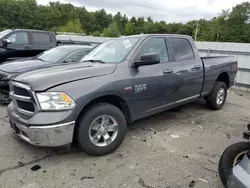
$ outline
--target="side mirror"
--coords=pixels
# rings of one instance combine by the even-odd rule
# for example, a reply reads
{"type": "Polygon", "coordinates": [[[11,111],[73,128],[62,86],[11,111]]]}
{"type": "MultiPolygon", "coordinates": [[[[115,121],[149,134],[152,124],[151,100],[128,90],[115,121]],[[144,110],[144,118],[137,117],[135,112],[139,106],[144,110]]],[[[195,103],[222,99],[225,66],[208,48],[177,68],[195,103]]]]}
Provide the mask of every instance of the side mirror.
{"type": "Polygon", "coordinates": [[[144,54],[140,56],[140,60],[133,63],[133,67],[137,67],[142,66],[152,65],[160,63],[160,57],[158,53],[146,53],[148,54],[144,54]]]}
{"type": "Polygon", "coordinates": [[[11,40],[9,39],[3,39],[2,44],[3,42],[3,45],[11,44],[11,40]]]}

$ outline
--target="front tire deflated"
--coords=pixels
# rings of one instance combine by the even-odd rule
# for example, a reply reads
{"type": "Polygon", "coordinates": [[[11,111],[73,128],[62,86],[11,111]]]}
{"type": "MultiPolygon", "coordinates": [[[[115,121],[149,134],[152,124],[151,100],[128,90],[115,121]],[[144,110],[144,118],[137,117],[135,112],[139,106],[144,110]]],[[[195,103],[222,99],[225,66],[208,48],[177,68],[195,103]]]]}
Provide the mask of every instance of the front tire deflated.
{"type": "Polygon", "coordinates": [[[120,109],[113,105],[105,103],[100,103],[93,106],[89,108],[87,112],[80,117],[79,124],[77,125],[76,138],[77,143],[80,148],[81,149],[90,154],[95,156],[99,156],[108,154],[116,150],[120,145],[123,141],[125,137],[127,129],[127,125],[125,117],[123,113],[120,109]]]}

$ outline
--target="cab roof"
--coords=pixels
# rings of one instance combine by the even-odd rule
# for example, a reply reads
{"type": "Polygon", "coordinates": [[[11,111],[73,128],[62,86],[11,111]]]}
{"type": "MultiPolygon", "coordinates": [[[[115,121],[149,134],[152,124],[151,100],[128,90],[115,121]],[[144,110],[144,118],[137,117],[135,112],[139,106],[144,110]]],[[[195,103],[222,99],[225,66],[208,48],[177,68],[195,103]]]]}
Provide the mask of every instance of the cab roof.
{"type": "Polygon", "coordinates": [[[35,32],[48,33],[52,33],[54,32],[40,30],[28,29],[10,29],[13,31],[26,31],[35,32]]]}
{"type": "Polygon", "coordinates": [[[157,36],[170,37],[174,37],[179,38],[177,37],[182,38],[192,38],[191,36],[187,35],[173,34],[138,34],[140,35],[135,35],[125,36],[119,37],[122,38],[134,38],[132,37],[146,38],[152,36],[157,36]]]}

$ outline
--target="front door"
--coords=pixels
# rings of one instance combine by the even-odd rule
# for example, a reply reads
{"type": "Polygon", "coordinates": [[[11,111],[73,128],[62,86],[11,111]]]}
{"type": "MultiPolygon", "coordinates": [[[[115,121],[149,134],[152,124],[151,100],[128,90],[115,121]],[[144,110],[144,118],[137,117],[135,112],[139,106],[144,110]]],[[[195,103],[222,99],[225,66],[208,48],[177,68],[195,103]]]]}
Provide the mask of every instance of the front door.
{"type": "Polygon", "coordinates": [[[11,42],[11,44],[7,44],[8,52],[7,50],[6,57],[8,59],[14,59],[20,57],[28,57],[29,55],[30,47],[30,43],[29,36],[28,32],[24,31],[17,31],[12,33],[5,39],[9,39],[11,42]]]}
{"type": "Polygon", "coordinates": [[[141,117],[149,115],[161,110],[165,107],[166,103],[166,98],[172,98],[175,93],[175,88],[179,78],[172,74],[169,65],[169,57],[166,43],[166,39],[163,37],[152,37],[145,40],[135,57],[134,61],[139,60],[140,56],[144,54],[151,53],[158,53],[160,56],[160,60],[161,60],[159,64],[145,66],[141,66],[137,68],[131,68],[131,72],[132,82],[134,89],[134,97],[130,99],[130,102],[133,106],[132,112],[136,114],[136,116],[141,117]]]}

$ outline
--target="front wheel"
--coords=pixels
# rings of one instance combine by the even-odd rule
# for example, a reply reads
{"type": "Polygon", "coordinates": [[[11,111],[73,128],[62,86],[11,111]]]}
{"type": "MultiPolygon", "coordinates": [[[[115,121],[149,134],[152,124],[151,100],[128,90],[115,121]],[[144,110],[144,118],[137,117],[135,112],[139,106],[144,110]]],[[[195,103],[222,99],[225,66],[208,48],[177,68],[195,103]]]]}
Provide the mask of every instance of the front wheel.
{"type": "Polygon", "coordinates": [[[250,159],[250,143],[246,142],[241,142],[233,144],[226,149],[223,153],[220,159],[219,164],[219,172],[220,178],[225,187],[229,187],[228,186],[227,184],[229,179],[232,174],[233,167],[237,165],[243,158],[246,154],[250,159]]]}
{"type": "Polygon", "coordinates": [[[225,102],[227,97],[227,87],[225,83],[224,82],[216,81],[215,85],[210,95],[207,97],[206,102],[208,107],[213,110],[217,110],[221,109],[225,102]]]}
{"type": "Polygon", "coordinates": [[[116,150],[123,141],[125,137],[127,126],[125,117],[122,111],[114,105],[102,103],[103,104],[97,104],[91,107],[80,119],[77,129],[76,136],[79,147],[88,153],[96,156],[105,155],[110,153],[116,150]]]}

